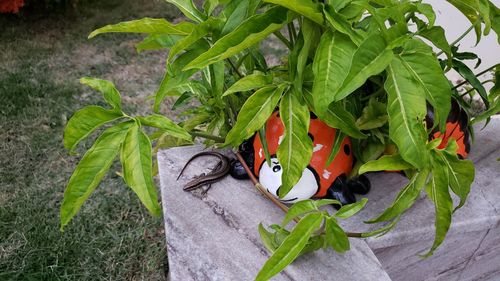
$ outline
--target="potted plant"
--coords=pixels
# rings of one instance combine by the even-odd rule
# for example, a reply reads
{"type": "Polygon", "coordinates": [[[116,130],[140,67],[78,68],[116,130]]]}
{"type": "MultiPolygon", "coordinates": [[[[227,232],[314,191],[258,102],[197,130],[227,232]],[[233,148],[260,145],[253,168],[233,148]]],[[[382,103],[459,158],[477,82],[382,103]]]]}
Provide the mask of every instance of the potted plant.
{"type": "MultiPolygon", "coordinates": [[[[76,112],[65,128],[64,145],[71,151],[97,128],[108,125],[80,161],[69,181],[61,208],[61,230],[69,222],[99,183],[116,158],[120,159],[126,184],[132,188],[147,209],[154,215],[160,215],[157,192],[153,182],[153,152],[158,148],[191,144],[195,138],[204,140],[205,146],[236,147],[255,134],[262,136],[264,125],[278,107],[285,133],[277,155],[283,170],[280,196],[285,196],[300,178],[313,153],[312,141],[308,135],[311,112],[330,127],[337,129],[336,139],[349,137],[357,160],[349,177],[353,178],[368,171],[402,171],[409,180],[389,207],[370,223],[388,222],[384,226],[370,233],[346,233],[337,223],[337,219],[347,219],[365,206],[366,200],[343,206],[332,215],[319,207],[332,200],[301,201],[292,206],[281,225],[272,225],[273,232],[259,226],[263,242],[274,253],[257,276],[257,280],[266,280],[279,272],[301,254],[326,247],[342,252],[349,249],[348,236],[361,237],[382,234],[390,230],[423,190],[436,207],[436,231],[434,244],[424,256],[429,256],[444,240],[454,211],[463,206],[467,198],[474,175],[474,167],[471,161],[457,157],[457,139],[446,137],[447,123],[452,103],[456,102],[467,112],[473,101],[480,100],[486,109],[477,116],[465,115],[467,122],[460,125],[460,130],[468,134],[468,126],[486,119],[500,111],[500,91],[497,83],[488,94],[476,75],[461,61],[478,58],[474,53],[459,52],[458,40],[448,44],[443,28],[434,24],[436,16],[431,6],[420,1],[377,0],[365,1],[266,0],[232,1],[208,0],[198,7],[191,0],[170,1],[182,11],[186,20],[176,24],[160,19],[147,18],[110,25],[95,30],[89,37],[110,32],[131,32],[148,34],[137,46],[138,50],[169,50],[165,75],[154,96],[153,114],[145,116],[131,116],[122,111],[120,94],[111,82],[94,78],[82,78],[81,82],[102,93],[109,107],[88,106],[76,112]],[[277,66],[268,66],[258,43],[269,37],[276,37],[287,50],[287,57],[277,66]],[[176,123],[159,113],[162,102],[166,97],[176,97],[176,108],[184,108],[181,122],[176,123]],[[444,74],[453,68],[466,79],[460,85],[452,85],[444,74]],[[291,231],[284,227],[293,219],[299,222],[291,231]],[[451,192],[460,197],[460,204],[453,206],[451,192]],[[470,86],[465,93],[458,88],[464,84],[470,86]],[[196,106],[183,106],[191,100],[196,100],[196,106]]],[[[483,34],[500,31],[500,10],[489,1],[448,0],[471,21],[471,28],[463,33],[475,31],[478,42],[483,34]]],[[[333,159],[340,149],[336,143],[329,157],[333,159]]]]}

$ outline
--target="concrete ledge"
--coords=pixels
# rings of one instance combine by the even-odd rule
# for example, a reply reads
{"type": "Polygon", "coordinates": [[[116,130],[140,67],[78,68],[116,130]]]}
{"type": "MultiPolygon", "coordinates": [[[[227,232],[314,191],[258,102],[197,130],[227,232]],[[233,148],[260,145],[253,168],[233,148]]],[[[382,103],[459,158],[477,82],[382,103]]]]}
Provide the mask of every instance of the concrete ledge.
{"type": "MultiPolygon", "coordinates": [[[[500,180],[499,176],[500,164],[496,159],[500,156],[500,119],[494,119],[485,130],[476,129],[476,139],[469,158],[476,163],[476,175],[467,204],[455,214],[447,239],[431,258],[422,260],[415,254],[431,247],[434,231],[434,207],[423,195],[403,217],[395,229],[383,237],[364,240],[351,239],[352,250],[344,255],[337,254],[332,251],[322,251],[302,257],[273,280],[331,280],[333,276],[337,280],[390,280],[389,275],[395,280],[500,280],[500,180]],[[384,271],[377,258],[378,257],[389,274],[384,271]]],[[[206,196],[201,191],[185,192],[181,189],[185,182],[196,175],[206,172],[215,164],[215,159],[201,158],[191,166],[180,180],[176,181],[177,175],[184,164],[192,155],[202,150],[202,146],[190,146],[159,151],[158,157],[171,280],[252,280],[269,255],[260,241],[257,229],[258,222],[266,224],[279,223],[283,217],[283,213],[269,201],[257,192],[249,181],[238,181],[228,177],[213,186],[206,196]]],[[[346,230],[358,232],[373,229],[372,225],[366,225],[362,221],[371,218],[381,212],[390,204],[406,179],[397,173],[378,173],[369,175],[373,188],[368,195],[369,201],[366,208],[355,217],[342,223],[346,230]]]]}
{"type": "MultiPolygon", "coordinates": [[[[195,175],[208,171],[215,163],[214,159],[201,158],[190,166],[185,175],[177,182],[176,178],[182,167],[189,157],[202,150],[201,145],[163,150],[158,154],[162,199],[164,213],[170,274],[171,280],[253,280],[257,273],[269,256],[265,248],[261,243],[257,228],[260,221],[266,224],[279,223],[283,217],[283,212],[256,191],[250,181],[238,181],[228,177],[213,186],[207,195],[202,195],[201,191],[185,192],[181,188],[187,180],[195,175]]],[[[351,239],[351,252],[341,255],[331,251],[322,251],[304,256],[272,280],[331,280],[333,276],[338,280],[390,280],[374,254],[364,241],[357,239],[351,239]]]]}
{"type": "MultiPolygon", "coordinates": [[[[500,221],[500,162],[495,160],[500,157],[500,119],[493,119],[486,129],[481,130],[482,126],[477,126],[475,140],[470,153],[470,158],[476,165],[476,176],[468,199],[465,205],[454,214],[452,224],[447,237],[470,232],[485,231],[495,227],[500,221]]],[[[375,249],[422,241],[430,248],[434,234],[434,205],[422,194],[415,205],[404,214],[396,227],[390,233],[378,238],[368,238],[367,242],[371,248],[375,249]]],[[[356,231],[366,231],[375,227],[363,223],[363,221],[374,217],[390,205],[406,180],[403,176],[396,173],[374,173],[369,175],[372,185],[372,189],[366,196],[369,200],[366,208],[357,215],[355,219],[350,219],[343,224],[344,228],[356,231]]],[[[456,204],[458,198],[454,197],[456,204]]]]}

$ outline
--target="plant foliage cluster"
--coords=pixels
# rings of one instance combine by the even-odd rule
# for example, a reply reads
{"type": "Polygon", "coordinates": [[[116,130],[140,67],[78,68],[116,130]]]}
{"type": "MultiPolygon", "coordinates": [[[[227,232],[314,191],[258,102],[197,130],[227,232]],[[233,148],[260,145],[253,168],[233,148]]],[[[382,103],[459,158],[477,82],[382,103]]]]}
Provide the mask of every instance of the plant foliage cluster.
{"type": "MultiPolygon", "coordinates": [[[[442,243],[450,226],[453,213],[465,203],[474,177],[474,167],[471,161],[457,158],[457,142],[449,141],[445,148],[440,147],[441,139],[429,140],[431,130],[444,131],[452,100],[457,100],[467,111],[476,95],[484,104],[487,110],[469,120],[471,124],[486,120],[500,110],[500,92],[497,83],[488,93],[473,72],[463,61],[477,58],[476,54],[458,51],[458,41],[448,43],[443,27],[435,25],[436,15],[431,5],[419,1],[401,0],[207,0],[199,7],[190,0],[167,0],[182,11],[187,20],[174,24],[162,19],[145,18],[106,26],[93,31],[89,37],[111,32],[146,33],[147,37],[135,47],[139,51],[169,49],[165,75],[154,96],[153,114],[145,116],[130,116],[122,111],[120,94],[111,82],[94,78],[82,78],[81,82],[102,93],[109,107],[88,106],[76,112],[66,127],[64,145],[73,151],[80,141],[103,125],[110,124],[82,158],[69,182],[61,208],[61,229],[66,225],[97,186],[117,157],[121,161],[124,179],[151,213],[160,215],[160,208],[152,177],[154,173],[152,157],[157,148],[189,144],[197,137],[204,138],[206,145],[237,147],[261,129],[277,106],[285,126],[285,136],[276,154],[283,168],[281,196],[285,195],[299,179],[314,151],[308,133],[310,111],[331,127],[339,129],[339,136],[350,136],[357,160],[351,177],[371,171],[402,170],[409,180],[385,211],[366,223],[387,223],[373,232],[358,235],[364,237],[383,234],[392,228],[423,191],[435,205],[436,229],[434,244],[424,256],[429,256],[442,243]],[[259,46],[259,42],[271,36],[277,37],[288,50],[287,57],[277,66],[268,66],[259,46]],[[183,109],[181,123],[176,123],[160,114],[160,107],[166,97],[177,97],[173,109],[183,109]],[[458,72],[470,87],[466,93],[458,92],[459,85],[452,85],[444,74],[452,69],[458,72]],[[434,116],[433,126],[425,123],[428,107],[433,108],[434,116]],[[460,198],[458,205],[453,206],[452,193],[460,198]],[[197,101],[199,106],[187,106],[191,100],[197,101]]],[[[349,249],[348,234],[337,224],[337,219],[346,219],[362,209],[367,200],[343,207],[333,215],[319,208],[332,200],[307,201],[293,205],[281,225],[271,225],[271,232],[261,225],[259,229],[264,243],[274,253],[257,276],[257,280],[266,280],[279,272],[301,254],[326,247],[342,252],[349,249]],[[300,219],[291,232],[285,229],[293,218],[300,219]]],[[[468,18],[477,40],[491,32],[500,33],[500,10],[488,0],[447,0],[468,18]]],[[[333,149],[331,160],[339,149],[333,149]]]]}

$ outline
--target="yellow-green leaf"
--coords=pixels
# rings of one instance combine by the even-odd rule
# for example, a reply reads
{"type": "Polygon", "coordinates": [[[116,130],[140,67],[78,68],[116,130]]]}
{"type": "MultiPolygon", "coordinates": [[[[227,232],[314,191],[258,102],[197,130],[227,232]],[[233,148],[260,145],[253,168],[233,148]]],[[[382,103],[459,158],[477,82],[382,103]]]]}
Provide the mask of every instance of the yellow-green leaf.
{"type": "Polygon", "coordinates": [[[356,123],[354,116],[348,111],[344,108],[340,102],[331,103],[328,107],[326,112],[322,114],[318,114],[322,120],[330,127],[340,129],[344,133],[354,138],[363,139],[367,137],[366,135],[361,132],[356,123]]]}
{"type": "Polygon", "coordinates": [[[336,251],[340,253],[344,253],[350,249],[350,244],[347,236],[343,229],[339,226],[336,220],[332,217],[328,217],[325,224],[326,234],[326,243],[330,246],[336,251]]]}
{"type": "Polygon", "coordinates": [[[470,191],[471,186],[475,176],[475,171],[474,164],[469,160],[460,160],[456,153],[456,149],[451,149],[455,146],[456,148],[456,143],[453,139],[448,145],[441,155],[441,159],[443,164],[448,171],[449,179],[449,183],[452,190],[460,199],[459,205],[455,207],[454,211],[460,208],[464,205],[468,195],[470,191]]]}
{"type": "Polygon", "coordinates": [[[285,129],[284,137],[277,150],[277,156],[283,170],[282,177],[282,184],[278,192],[280,197],[283,198],[301,178],[303,171],[307,166],[312,156],[313,150],[313,144],[308,134],[310,118],[310,113],[308,107],[297,98],[296,92],[288,91],[283,97],[280,104],[280,117],[283,122],[285,129]]]}
{"type": "Polygon", "coordinates": [[[122,113],[115,110],[110,110],[97,106],[88,106],[77,111],[70,119],[65,127],[64,136],[64,146],[71,151],[73,151],[78,143],[99,127],[107,123],[123,117],[122,113]]]}
{"type": "Polygon", "coordinates": [[[192,141],[192,137],[186,130],[175,123],[173,121],[162,115],[156,114],[143,117],[137,117],[141,124],[153,127],[158,128],[172,136],[189,141],[192,141]]]}
{"type": "Polygon", "coordinates": [[[152,150],[149,138],[145,135],[137,124],[134,124],[128,131],[123,144],[120,156],[123,169],[123,176],[126,183],[137,195],[146,208],[153,214],[157,216],[161,215],[161,209],[158,200],[156,188],[153,181],[152,172],[152,150]]]}
{"type": "Polygon", "coordinates": [[[335,214],[335,218],[336,217],[343,219],[346,219],[354,215],[363,209],[366,204],[368,200],[367,198],[362,198],[361,201],[354,203],[342,206],[335,214]]]}
{"type": "Polygon", "coordinates": [[[392,62],[387,69],[388,76],[384,86],[388,96],[387,108],[389,119],[389,136],[397,146],[401,155],[405,161],[411,164],[418,169],[422,169],[428,165],[429,159],[426,143],[428,138],[425,126],[423,122],[427,112],[426,105],[426,95],[419,84],[415,79],[411,70],[407,69],[405,63],[400,57],[396,57],[392,62]]]}
{"type": "Polygon", "coordinates": [[[416,92],[424,93],[427,100],[433,106],[436,117],[434,118],[439,122],[440,128],[445,129],[447,119],[451,106],[451,88],[447,78],[440,66],[437,58],[430,47],[422,41],[417,39],[408,40],[403,46],[404,50],[399,56],[401,62],[409,73],[416,84],[413,91],[416,92]]]}
{"type": "Polygon", "coordinates": [[[347,75],[351,64],[351,60],[356,50],[356,45],[346,36],[338,32],[326,31],[322,36],[314,58],[313,64],[314,82],[312,91],[315,113],[321,117],[322,113],[326,111],[329,105],[333,100],[333,95],[337,89],[341,86],[343,81],[347,75]]]}
{"type": "Polygon", "coordinates": [[[306,245],[313,231],[318,229],[323,219],[322,213],[311,213],[302,218],[292,231],[282,243],[279,247],[266,262],[263,267],[259,272],[255,279],[257,281],[261,281],[268,280],[272,277],[277,274],[296,259],[306,245]]]}
{"type": "Polygon", "coordinates": [[[255,15],[249,18],[234,30],[217,41],[214,44],[209,50],[199,56],[188,64],[184,69],[200,69],[208,65],[235,55],[259,42],[264,39],[270,34],[279,29],[286,24],[291,21],[294,17],[293,13],[288,11],[284,8],[277,6],[270,9],[264,13],[255,15]]]}
{"type": "Polygon", "coordinates": [[[89,39],[94,37],[97,35],[105,33],[138,33],[161,34],[187,35],[191,32],[195,25],[191,23],[185,22],[180,23],[175,25],[169,22],[164,19],[158,18],[145,18],[141,19],[123,22],[117,24],[107,25],[95,30],[89,35],[89,39]]]}
{"type": "Polygon", "coordinates": [[[245,76],[237,81],[226,90],[222,96],[227,96],[233,93],[239,92],[243,92],[252,90],[263,87],[272,83],[273,77],[270,75],[268,75],[258,72],[245,76]]]}
{"type": "Polygon", "coordinates": [[[85,201],[95,189],[111,166],[118,153],[127,133],[128,128],[131,126],[131,122],[125,122],[108,129],[101,134],[90,149],[87,151],[75,169],[69,181],[65,191],[63,201],[60,209],[61,231],[77,213],[85,201]]]}
{"type": "Polygon", "coordinates": [[[238,115],[236,123],[226,136],[225,145],[237,146],[250,137],[265,124],[270,115],[272,114],[283,92],[285,87],[283,84],[278,87],[271,86],[263,88],[257,91],[245,101],[238,115]]]}
{"type": "Polygon", "coordinates": [[[106,80],[88,77],[84,77],[80,79],[80,83],[88,86],[102,93],[106,101],[114,108],[121,111],[121,98],[119,93],[115,86],[112,82],[106,80]]]}
{"type": "Polygon", "coordinates": [[[444,240],[450,226],[452,217],[453,202],[449,192],[449,177],[447,168],[441,157],[437,154],[441,154],[441,152],[433,152],[433,163],[432,178],[425,188],[428,198],[435,204],[435,236],[433,244],[427,253],[422,256],[427,257],[432,255],[434,251],[444,240]]]}
{"type": "Polygon", "coordinates": [[[317,205],[316,205],[314,200],[309,199],[307,200],[300,201],[298,202],[293,204],[289,209],[285,216],[285,217],[282,222],[282,227],[286,227],[287,224],[295,218],[313,211],[317,211],[318,209],[317,205]]]}
{"type": "Polygon", "coordinates": [[[222,20],[217,18],[210,18],[203,22],[195,26],[192,31],[189,35],[176,42],[176,44],[170,49],[168,57],[169,62],[173,57],[193,44],[206,35],[212,32],[216,31],[220,29],[222,25],[222,20]]]}
{"type": "Polygon", "coordinates": [[[322,25],[324,21],[323,16],[321,10],[321,6],[317,2],[310,0],[264,0],[264,2],[277,4],[304,16],[317,23],[318,24],[322,25]]]}
{"type": "Polygon", "coordinates": [[[424,170],[417,173],[411,178],[409,183],[400,191],[391,205],[377,217],[365,222],[368,223],[376,223],[391,220],[395,218],[400,215],[413,205],[413,204],[418,197],[422,188],[426,185],[429,172],[428,170],[424,170]]]}
{"type": "Polygon", "coordinates": [[[165,1],[173,4],[187,17],[192,20],[197,22],[201,22],[204,20],[204,16],[196,7],[193,2],[193,0],[167,0],[165,1]]]}
{"type": "Polygon", "coordinates": [[[367,172],[380,171],[397,171],[401,170],[410,169],[414,167],[407,162],[398,154],[394,154],[392,155],[387,155],[383,156],[378,159],[370,161],[362,165],[359,169],[359,175],[367,172]]]}

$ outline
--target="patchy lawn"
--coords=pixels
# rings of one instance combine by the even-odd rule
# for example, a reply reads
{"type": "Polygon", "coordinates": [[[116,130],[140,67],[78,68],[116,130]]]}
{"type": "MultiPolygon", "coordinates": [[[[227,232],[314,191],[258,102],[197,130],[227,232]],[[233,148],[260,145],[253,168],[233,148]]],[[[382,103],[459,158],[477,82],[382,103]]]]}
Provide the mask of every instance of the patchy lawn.
{"type": "MultiPolygon", "coordinates": [[[[106,1],[80,1],[76,10],[21,17],[0,15],[0,280],[164,280],[165,245],[162,219],[150,216],[119,176],[113,173],[108,176],[63,233],[59,231],[59,209],[65,186],[79,158],[68,155],[62,145],[62,132],[67,120],[76,109],[91,103],[103,104],[100,95],[78,84],[78,79],[83,76],[95,76],[113,80],[122,93],[130,113],[149,109],[147,96],[155,90],[163,73],[165,52],[145,52],[138,55],[133,46],[142,37],[122,34],[103,35],[92,40],[85,39],[92,30],[105,24],[148,16],[173,18],[179,15],[176,9],[162,1],[141,0],[135,1],[110,0],[106,1]]],[[[80,150],[92,144],[89,139],[80,150]]]]}

